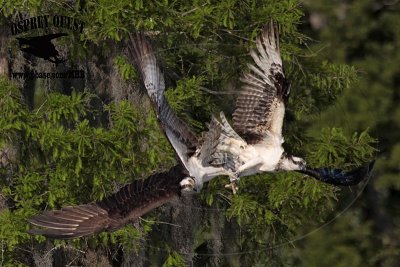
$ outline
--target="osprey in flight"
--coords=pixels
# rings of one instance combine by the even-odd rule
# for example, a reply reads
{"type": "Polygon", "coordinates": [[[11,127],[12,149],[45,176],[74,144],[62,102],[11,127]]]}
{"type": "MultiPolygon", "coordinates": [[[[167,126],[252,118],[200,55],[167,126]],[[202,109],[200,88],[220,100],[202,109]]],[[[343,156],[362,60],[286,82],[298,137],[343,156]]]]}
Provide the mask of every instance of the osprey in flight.
{"type": "Polygon", "coordinates": [[[218,121],[214,116],[208,126],[209,130],[203,134],[202,138],[197,138],[185,123],[180,120],[169,105],[164,95],[165,87],[164,77],[158,65],[152,46],[141,33],[131,37],[132,45],[131,52],[139,69],[146,89],[155,110],[160,125],[179,158],[179,163],[167,172],[154,174],[144,180],[139,180],[127,185],[117,192],[101,201],[77,206],[68,207],[55,211],[48,211],[29,219],[31,223],[42,228],[30,229],[31,233],[44,235],[55,238],[71,238],[89,235],[103,231],[113,231],[134,220],[153,209],[180,195],[181,191],[200,191],[204,183],[219,175],[226,175],[230,177],[232,191],[236,191],[235,182],[241,177],[263,172],[296,171],[304,173],[326,183],[337,185],[355,185],[370,172],[374,162],[350,171],[326,168],[310,168],[303,159],[287,154],[283,148],[282,127],[286,103],[290,89],[289,84],[284,76],[279,49],[279,39],[277,29],[271,23],[256,40],[256,47],[250,53],[255,65],[249,64],[248,71],[242,77],[243,86],[236,103],[236,109],[233,115],[233,128],[228,122],[222,112],[218,121]]]}
{"type": "Polygon", "coordinates": [[[208,126],[209,131],[203,134],[203,142],[197,142],[188,128],[174,113],[168,104],[164,96],[165,86],[164,79],[156,60],[153,49],[146,38],[142,34],[131,39],[133,46],[132,53],[138,66],[148,94],[156,111],[157,116],[167,137],[179,156],[181,161],[191,175],[180,183],[185,189],[199,191],[205,182],[218,175],[229,175],[231,183],[229,187],[236,193],[235,182],[241,177],[264,172],[287,171],[297,171],[311,176],[326,183],[337,185],[355,185],[367,174],[372,167],[373,163],[348,172],[339,169],[321,168],[312,168],[307,165],[304,159],[287,154],[282,147],[283,142],[282,129],[286,103],[290,92],[290,86],[284,75],[279,48],[279,38],[277,29],[271,22],[256,40],[256,49],[252,49],[250,53],[255,65],[248,64],[248,72],[244,73],[241,79],[243,84],[236,103],[236,109],[233,115],[233,128],[228,122],[222,112],[219,121],[214,117],[208,126]]]}
{"type": "Polygon", "coordinates": [[[167,102],[164,95],[165,86],[163,77],[157,65],[155,55],[149,42],[143,35],[137,35],[137,39],[132,37],[133,48],[132,52],[141,72],[143,80],[157,114],[158,120],[168,139],[175,150],[179,159],[179,163],[167,172],[152,175],[144,180],[139,180],[127,185],[114,194],[101,201],[83,205],[66,207],[60,210],[44,212],[43,214],[35,216],[28,221],[32,224],[40,227],[28,231],[33,234],[41,234],[49,237],[63,239],[74,238],[89,235],[103,231],[113,231],[134,220],[153,209],[170,201],[181,194],[181,190],[190,191],[200,191],[204,183],[217,176],[231,173],[222,166],[212,166],[206,163],[211,158],[220,135],[215,122],[210,124],[210,129],[203,140],[198,140],[190,130],[175,114],[167,102]]]}
{"type": "Polygon", "coordinates": [[[286,105],[290,91],[290,84],[285,77],[280,53],[278,28],[272,23],[266,26],[263,32],[256,40],[256,49],[251,49],[250,54],[255,64],[247,64],[248,70],[240,79],[243,84],[236,102],[236,108],[233,114],[233,128],[237,134],[234,138],[229,138],[225,144],[218,147],[219,152],[223,151],[234,156],[228,157],[235,162],[229,164],[240,167],[233,169],[234,175],[230,175],[231,179],[230,186],[235,193],[236,188],[235,183],[240,177],[266,172],[285,171],[296,171],[306,174],[326,183],[337,185],[356,185],[371,171],[374,162],[348,172],[337,169],[323,168],[312,168],[307,165],[304,159],[287,154],[282,147],[283,142],[282,129],[286,105]]]}

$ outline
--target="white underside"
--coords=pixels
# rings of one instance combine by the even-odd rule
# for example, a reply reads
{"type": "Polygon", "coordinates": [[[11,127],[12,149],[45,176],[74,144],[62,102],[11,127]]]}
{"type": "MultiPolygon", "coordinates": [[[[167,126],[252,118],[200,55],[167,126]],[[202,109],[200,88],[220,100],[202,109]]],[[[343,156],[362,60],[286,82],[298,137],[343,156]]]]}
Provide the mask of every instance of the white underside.
{"type": "Polygon", "coordinates": [[[269,137],[262,142],[258,144],[252,145],[248,145],[244,151],[239,156],[240,160],[244,162],[244,163],[237,171],[240,177],[251,175],[263,172],[270,172],[275,171],[284,151],[282,145],[283,141],[282,137],[270,135],[269,137]]]}
{"type": "Polygon", "coordinates": [[[189,172],[190,176],[182,180],[180,184],[184,187],[184,190],[189,191],[193,189],[198,192],[202,189],[204,183],[209,181],[217,176],[223,175],[227,175],[231,173],[222,167],[203,166],[198,158],[193,156],[194,157],[189,158],[185,165],[189,172]],[[194,181],[194,184],[191,188],[190,184],[194,181]]]}
{"type": "MultiPolygon", "coordinates": [[[[231,181],[234,181],[241,177],[253,175],[259,173],[276,171],[280,165],[284,150],[282,144],[284,141],[282,136],[273,132],[269,132],[265,137],[263,141],[257,144],[251,145],[247,144],[244,140],[240,139],[230,138],[225,139],[223,143],[218,145],[217,150],[227,152],[233,155],[235,159],[244,164],[240,165],[236,170],[229,170],[222,167],[216,167],[210,166],[204,167],[199,159],[193,156],[183,163],[189,172],[190,176],[182,180],[181,184],[184,190],[189,191],[193,189],[198,192],[202,189],[204,183],[217,176],[226,175],[230,177],[231,181]]],[[[283,169],[289,169],[293,166],[283,166],[283,169]]]]}
{"type": "Polygon", "coordinates": [[[294,159],[299,162],[303,160],[301,158],[293,157],[291,159],[281,158],[284,151],[282,146],[283,140],[282,136],[275,135],[270,133],[262,142],[254,145],[249,145],[244,141],[231,138],[225,140],[223,144],[218,145],[218,150],[225,151],[235,156],[239,162],[244,163],[234,171],[228,170],[221,167],[206,167],[202,166],[200,161],[195,157],[189,158],[185,165],[188,169],[192,178],[189,177],[181,181],[181,185],[187,190],[195,189],[198,193],[200,191],[204,183],[219,175],[226,175],[230,177],[231,182],[235,182],[238,178],[266,172],[274,172],[280,170],[298,170],[302,168],[291,160],[294,159]]]}
{"type": "Polygon", "coordinates": [[[270,172],[275,171],[284,151],[283,146],[282,148],[283,139],[282,137],[274,134],[269,134],[263,141],[258,144],[252,145],[248,145],[244,140],[240,140],[231,139],[224,144],[219,146],[219,149],[226,151],[234,155],[237,155],[239,161],[244,163],[235,171],[238,175],[238,177],[248,176],[263,172],[270,172]]]}

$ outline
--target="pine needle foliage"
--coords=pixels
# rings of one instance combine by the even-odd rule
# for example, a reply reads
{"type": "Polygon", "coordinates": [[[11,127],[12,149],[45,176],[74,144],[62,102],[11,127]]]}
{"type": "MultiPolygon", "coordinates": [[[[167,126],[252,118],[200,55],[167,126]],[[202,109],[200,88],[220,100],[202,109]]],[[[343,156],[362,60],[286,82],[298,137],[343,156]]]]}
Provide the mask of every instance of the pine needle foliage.
{"type": "MultiPolygon", "coordinates": [[[[105,107],[110,115],[110,124],[102,127],[90,126],[89,113],[92,109],[90,102],[91,94],[74,92],[69,96],[53,93],[49,94],[45,102],[37,109],[28,112],[26,105],[22,102],[20,90],[2,77],[0,83],[3,115],[0,119],[0,124],[6,126],[1,128],[1,143],[20,143],[18,154],[18,162],[13,164],[11,169],[1,169],[2,176],[10,178],[1,180],[1,193],[5,198],[9,198],[12,203],[7,210],[2,210],[0,217],[0,237],[10,257],[23,244],[28,242],[32,238],[27,232],[27,219],[39,210],[60,208],[61,206],[79,204],[101,199],[127,182],[144,177],[159,166],[174,160],[170,150],[164,147],[165,153],[158,153],[159,146],[165,146],[166,142],[157,142],[157,146],[143,146],[143,144],[155,143],[162,135],[152,114],[145,119],[127,102],[114,103],[105,107]]],[[[127,227],[125,231],[104,235],[99,240],[106,244],[120,242],[130,244],[131,238],[138,239],[143,235],[138,229],[127,227]]],[[[34,239],[43,241],[42,237],[35,236],[34,239]]]]}

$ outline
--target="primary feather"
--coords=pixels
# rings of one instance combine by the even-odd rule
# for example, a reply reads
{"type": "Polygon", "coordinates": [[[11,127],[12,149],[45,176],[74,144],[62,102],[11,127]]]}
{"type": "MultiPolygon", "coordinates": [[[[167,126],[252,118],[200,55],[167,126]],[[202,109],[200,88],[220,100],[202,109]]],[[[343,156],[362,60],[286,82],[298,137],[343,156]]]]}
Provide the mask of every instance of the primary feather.
{"type": "Polygon", "coordinates": [[[289,91],[289,86],[283,72],[282,63],[279,47],[279,36],[276,25],[271,24],[266,27],[261,35],[256,40],[256,49],[252,49],[250,54],[255,64],[248,64],[248,72],[243,75],[240,80],[244,83],[236,102],[236,108],[233,114],[233,126],[237,133],[245,139],[250,144],[257,143],[264,139],[265,135],[270,132],[276,135],[281,135],[282,131],[282,127],[285,110],[285,99],[288,95],[289,91]]]}
{"type": "Polygon", "coordinates": [[[90,235],[104,231],[114,231],[154,209],[172,200],[180,195],[181,188],[179,183],[187,174],[186,170],[180,164],[165,172],[154,174],[143,180],[138,180],[123,187],[116,193],[100,201],[82,205],[65,207],[60,210],[48,211],[33,217],[28,221],[34,225],[40,227],[29,230],[30,233],[43,235],[53,238],[66,239],[80,237],[90,235]]]}

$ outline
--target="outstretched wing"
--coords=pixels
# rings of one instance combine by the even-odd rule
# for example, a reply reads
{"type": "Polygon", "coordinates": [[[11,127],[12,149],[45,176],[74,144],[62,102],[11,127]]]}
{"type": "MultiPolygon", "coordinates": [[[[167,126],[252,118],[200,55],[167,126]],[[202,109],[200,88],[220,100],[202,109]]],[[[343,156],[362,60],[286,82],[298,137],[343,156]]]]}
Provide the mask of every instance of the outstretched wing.
{"type": "Polygon", "coordinates": [[[344,171],[339,169],[321,168],[311,168],[305,167],[307,168],[298,172],[306,174],[315,178],[320,181],[334,185],[349,186],[358,184],[363,178],[369,175],[374,165],[375,161],[373,161],[370,163],[350,171],[344,171]]]}
{"type": "Polygon", "coordinates": [[[256,40],[256,45],[257,49],[251,49],[250,54],[254,61],[255,65],[247,64],[249,72],[244,74],[241,78],[243,85],[236,102],[236,108],[233,114],[233,125],[236,132],[244,138],[248,143],[253,144],[261,141],[269,131],[274,134],[281,135],[283,121],[285,110],[285,102],[288,96],[290,88],[283,72],[282,63],[279,47],[279,36],[277,27],[272,23],[265,27],[262,34],[256,40]]]}
{"type": "Polygon", "coordinates": [[[104,231],[114,231],[123,226],[129,222],[134,220],[155,208],[167,203],[180,194],[180,187],[179,183],[186,175],[185,171],[181,165],[177,165],[166,172],[154,174],[143,180],[138,180],[121,188],[118,192],[106,198],[101,201],[77,206],[66,207],[55,211],[48,211],[33,217],[29,221],[30,223],[41,228],[35,228],[28,231],[32,234],[40,234],[51,238],[66,239],[80,237],[90,235],[104,231]]]}
{"type": "Polygon", "coordinates": [[[154,107],[158,119],[169,141],[184,164],[188,160],[186,159],[196,151],[197,139],[185,123],[180,120],[169,105],[164,95],[165,87],[164,77],[159,67],[152,47],[148,39],[142,34],[137,33],[135,36],[130,35],[131,45],[129,48],[141,74],[145,87],[154,107]]]}

